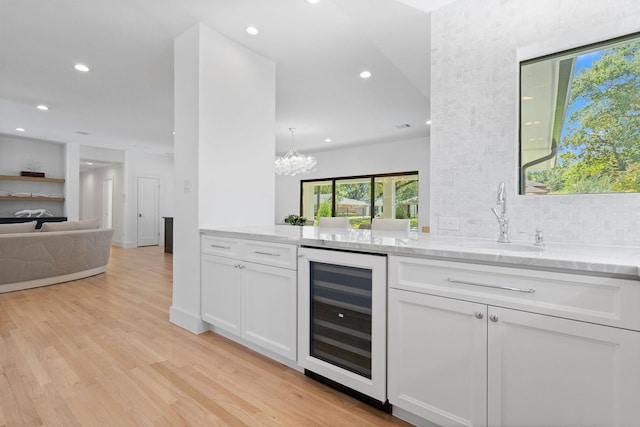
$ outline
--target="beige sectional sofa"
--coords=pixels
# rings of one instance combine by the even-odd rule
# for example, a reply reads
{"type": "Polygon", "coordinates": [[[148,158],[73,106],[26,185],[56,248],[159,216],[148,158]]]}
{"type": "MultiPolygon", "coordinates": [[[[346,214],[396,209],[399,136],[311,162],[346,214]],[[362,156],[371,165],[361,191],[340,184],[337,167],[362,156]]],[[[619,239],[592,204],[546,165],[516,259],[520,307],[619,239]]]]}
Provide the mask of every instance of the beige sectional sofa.
{"type": "Polygon", "coordinates": [[[105,272],[109,260],[113,229],[97,229],[97,223],[81,222],[59,224],[53,227],[44,227],[47,223],[43,224],[45,231],[28,231],[29,227],[22,224],[10,224],[15,227],[4,226],[0,233],[0,293],[54,284],[83,278],[105,272]],[[51,230],[63,230],[61,231],[46,231],[51,230]]]}

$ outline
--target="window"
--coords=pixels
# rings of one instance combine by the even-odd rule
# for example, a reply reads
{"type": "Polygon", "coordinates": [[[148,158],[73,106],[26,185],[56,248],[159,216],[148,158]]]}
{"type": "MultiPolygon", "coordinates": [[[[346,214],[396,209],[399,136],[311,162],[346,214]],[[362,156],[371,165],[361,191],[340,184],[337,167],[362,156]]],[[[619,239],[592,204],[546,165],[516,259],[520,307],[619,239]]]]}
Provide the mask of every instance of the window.
{"type": "Polygon", "coordinates": [[[556,194],[640,192],[640,33],[527,61],[521,63],[520,86],[520,194],[556,194]]]}
{"type": "Polygon", "coordinates": [[[410,219],[411,229],[418,229],[418,172],[413,172],[334,178],[301,181],[301,215],[317,225],[319,217],[349,217],[351,228],[364,228],[370,224],[373,218],[385,218],[410,219]]]}

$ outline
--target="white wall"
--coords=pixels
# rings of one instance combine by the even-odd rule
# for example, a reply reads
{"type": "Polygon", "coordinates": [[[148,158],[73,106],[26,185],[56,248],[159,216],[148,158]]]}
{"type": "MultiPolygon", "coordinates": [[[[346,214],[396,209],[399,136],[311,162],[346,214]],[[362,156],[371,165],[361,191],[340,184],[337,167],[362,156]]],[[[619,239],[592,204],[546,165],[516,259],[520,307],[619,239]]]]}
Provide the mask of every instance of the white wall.
{"type": "Polygon", "coordinates": [[[64,207],[65,215],[69,221],[76,221],[79,219],[80,191],[80,175],[79,171],[80,159],[80,146],[77,144],[70,144],[65,144],[64,150],[65,156],[64,164],[65,170],[65,202],[64,207]]]}
{"type": "Polygon", "coordinates": [[[275,216],[276,222],[281,222],[288,214],[299,214],[300,206],[300,181],[310,179],[332,178],[336,177],[418,171],[419,175],[419,228],[429,225],[429,142],[426,138],[358,146],[315,152],[303,152],[317,158],[318,162],[315,171],[307,175],[287,176],[276,176],[276,207],[275,216]]]}
{"type": "Polygon", "coordinates": [[[199,23],[179,36],[174,42],[174,119],[175,133],[174,144],[175,166],[174,265],[173,301],[170,311],[170,321],[194,332],[202,332],[205,327],[200,315],[200,240],[199,229],[250,224],[270,224],[274,223],[275,184],[273,160],[275,149],[275,64],[227,39],[199,23]]]}
{"type": "Polygon", "coordinates": [[[498,234],[497,222],[490,208],[495,206],[496,190],[500,181],[507,183],[511,236],[518,239],[530,240],[517,234],[521,231],[531,232],[540,225],[545,229],[545,240],[559,242],[640,246],[640,194],[544,196],[517,196],[518,170],[518,98],[519,60],[614,37],[640,30],[640,2],[633,0],[589,1],[579,0],[544,0],[531,2],[514,0],[460,0],[432,13],[431,60],[432,69],[431,190],[431,233],[492,238],[498,234]],[[460,230],[456,232],[438,230],[438,217],[460,217],[460,230]]]}
{"type": "MultiPolygon", "coordinates": [[[[21,171],[29,170],[30,162],[35,161],[41,164],[40,171],[45,173],[47,178],[65,178],[64,160],[65,156],[65,145],[32,139],[0,134],[0,175],[19,176],[21,171]]],[[[64,202],[0,201],[0,217],[13,217],[16,211],[26,209],[46,209],[51,211],[54,216],[64,216],[64,202]]],[[[64,193],[64,184],[15,181],[0,181],[0,190],[12,192],[27,192],[64,193]]]]}
{"type": "Polygon", "coordinates": [[[275,64],[211,30],[204,30],[200,53],[200,70],[204,72],[200,87],[200,107],[199,182],[199,222],[201,229],[225,226],[274,224],[275,189],[274,159],[275,141],[275,64]]]}

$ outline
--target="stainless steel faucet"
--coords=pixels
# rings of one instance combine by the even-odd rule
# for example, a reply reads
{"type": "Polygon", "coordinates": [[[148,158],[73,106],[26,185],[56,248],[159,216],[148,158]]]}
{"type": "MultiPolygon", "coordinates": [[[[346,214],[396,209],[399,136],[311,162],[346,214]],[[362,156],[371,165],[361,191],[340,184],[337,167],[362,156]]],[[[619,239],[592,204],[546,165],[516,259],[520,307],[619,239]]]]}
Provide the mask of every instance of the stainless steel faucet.
{"type": "Polygon", "coordinates": [[[507,212],[506,195],[505,183],[501,182],[498,187],[497,200],[497,208],[499,208],[499,212],[495,207],[492,210],[496,217],[498,221],[499,225],[499,237],[497,241],[499,243],[510,243],[508,235],[508,218],[506,212],[507,212]]]}

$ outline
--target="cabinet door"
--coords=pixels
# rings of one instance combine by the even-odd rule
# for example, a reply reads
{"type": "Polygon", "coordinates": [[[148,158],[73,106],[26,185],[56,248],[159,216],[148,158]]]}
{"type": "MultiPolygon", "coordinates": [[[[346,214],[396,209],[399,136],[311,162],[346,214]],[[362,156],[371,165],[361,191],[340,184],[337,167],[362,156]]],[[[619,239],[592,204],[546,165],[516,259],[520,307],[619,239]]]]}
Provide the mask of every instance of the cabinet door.
{"type": "Polygon", "coordinates": [[[640,333],[632,331],[513,310],[489,307],[488,396],[489,425],[494,426],[625,426],[638,425],[640,417],[640,333]]]}
{"type": "Polygon", "coordinates": [[[389,289],[389,332],[388,362],[389,401],[394,405],[435,423],[445,426],[486,426],[486,373],[487,339],[486,305],[393,289],[389,289]]]}
{"type": "Polygon", "coordinates": [[[201,315],[203,320],[214,326],[240,336],[240,302],[241,290],[240,277],[241,271],[239,267],[241,263],[237,260],[204,254],[202,258],[201,297],[201,315]]]}
{"type": "Polygon", "coordinates": [[[297,299],[296,290],[296,271],[251,263],[243,263],[242,276],[242,337],[247,340],[291,360],[296,360],[296,339],[297,333],[296,322],[297,318],[296,303],[297,299]]]}

